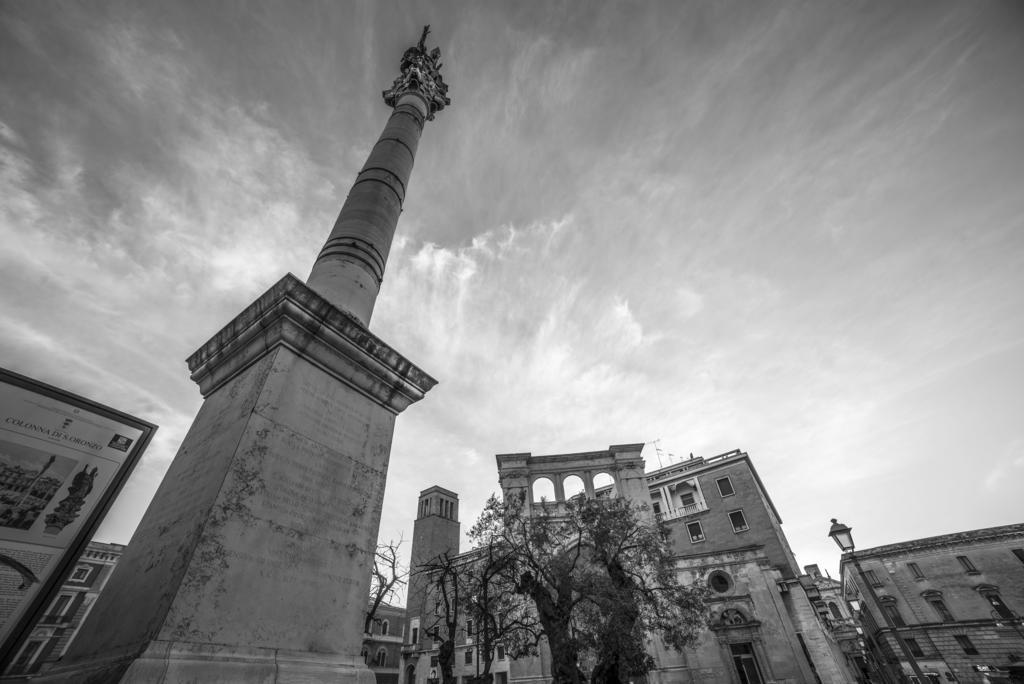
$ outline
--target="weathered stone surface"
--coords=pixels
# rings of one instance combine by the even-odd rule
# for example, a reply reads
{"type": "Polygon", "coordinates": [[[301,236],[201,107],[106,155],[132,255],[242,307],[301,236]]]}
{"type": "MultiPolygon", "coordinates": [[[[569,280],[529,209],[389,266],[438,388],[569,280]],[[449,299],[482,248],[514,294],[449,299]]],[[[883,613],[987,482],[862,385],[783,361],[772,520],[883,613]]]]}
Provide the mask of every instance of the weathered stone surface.
{"type": "Polygon", "coordinates": [[[291,276],[284,278],[191,358],[199,383],[208,382],[206,400],[107,589],[96,604],[89,625],[59,669],[44,681],[115,681],[125,671],[123,681],[253,681],[286,682],[360,680],[368,671],[353,659],[359,650],[372,551],[376,540],[396,414],[434,384],[433,380],[291,276]]]}
{"type": "Polygon", "coordinates": [[[287,347],[349,386],[365,394],[397,414],[418,400],[437,382],[371,333],[349,313],[339,309],[289,273],[272,287],[188,359],[189,368],[203,395],[207,396],[264,355],[267,350],[279,345],[287,347]]]}

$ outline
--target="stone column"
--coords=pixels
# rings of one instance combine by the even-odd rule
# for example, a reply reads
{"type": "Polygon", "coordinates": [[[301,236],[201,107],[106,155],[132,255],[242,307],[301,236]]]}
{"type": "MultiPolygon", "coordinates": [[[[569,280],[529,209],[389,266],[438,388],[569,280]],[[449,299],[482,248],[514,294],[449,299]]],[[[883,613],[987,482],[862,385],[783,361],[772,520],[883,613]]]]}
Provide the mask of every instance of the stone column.
{"type": "Polygon", "coordinates": [[[419,45],[406,51],[401,63],[402,75],[397,78],[391,88],[383,93],[385,101],[394,111],[348,195],[333,229],[318,257],[307,281],[308,285],[336,305],[347,310],[365,325],[369,323],[383,276],[398,218],[401,212],[418,144],[425,120],[429,120],[449,102],[447,87],[440,76],[439,49],[427,53],[422,38],[419,45]]]}
{"type": "Polygon", "coordinates": [[[422,40],[403,57],[403,76],[396,81],[395,112],[357,183],[307,285],[287,274],[189,358],[188,364],[205,400],[133,538],[63,662],[37,681],[70,683],[155,682],[375,683],[374,676],[359,657],[372,558],[378,531],[395,418],[437,382],[366,329],[380,277],[376,277],[371,298],[353,284],[368,282],[358,269],[382,272],[400,204],[386,198],[400,178],[404,188],[419,132],[406,121],[439,110],[437,83],[424,91],[422,69],[438,68],[439,50],[426,53],[422,40]],[[365,241],[352,238],[362,229],[365,241]]]}

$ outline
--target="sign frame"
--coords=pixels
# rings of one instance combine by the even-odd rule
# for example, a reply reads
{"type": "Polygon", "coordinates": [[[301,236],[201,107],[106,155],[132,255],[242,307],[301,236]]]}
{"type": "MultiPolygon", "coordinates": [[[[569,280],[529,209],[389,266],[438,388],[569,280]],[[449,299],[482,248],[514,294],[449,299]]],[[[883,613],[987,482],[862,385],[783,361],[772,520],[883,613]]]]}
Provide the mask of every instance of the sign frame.
{"type": "Polygon", "coordinates": [[[95,504],[79,525],[78,529],[49,573],[40,583],[40,587],[0,645],[0,675],[6,671],[30,634],[32,629],[64,582],[130,476],[158,428],[155,424],[73,393],[0,367],[0,386],[9,385],[49,400],[58,402],[139,431],[139,435],[130,447],[123,461],[110,478],[95,504]]]}

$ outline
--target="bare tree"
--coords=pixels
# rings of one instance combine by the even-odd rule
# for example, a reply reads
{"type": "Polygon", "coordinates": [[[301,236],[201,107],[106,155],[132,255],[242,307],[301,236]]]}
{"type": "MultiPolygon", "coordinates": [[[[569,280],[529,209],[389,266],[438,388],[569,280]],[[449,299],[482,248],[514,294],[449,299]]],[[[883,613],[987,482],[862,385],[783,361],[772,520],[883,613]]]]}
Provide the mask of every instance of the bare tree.
{"type": "Polygon", "coordinates": [[[427,632],[439,645],[438,664],[441,669],[443,684],[453,684],[456,680],[454,673],[455,646],[459,625],[466,578],[461,565],[465,562],[445,551],[430,561],[418,567],[416,571],[424,573],[428,576],[428,585],[433,595],[434,607],[431,615],[426,616],[429,621],[426,626],[427,632]]]}
{"type": "Polygon", "coordinates": [[[516,557],[513,550],[494,539],[464,554],[454,555],[446,552],[417,567],[414,572],[425,574],[433,610],[426,614],[425,630],[438,646],[438,664],[443,682],[450,684],[454,682],[455,650],[461,636],[466,638],[466,645],[476,650],[477,675],[470,679],[476,684],[487,684],[493,680],[491,669],[499,645],[506,649],[511,657],[535,654],[542,632],[533,610],[508,580],[509,564],[516,557]]]}
{"type": "Polygon", "coordinates": [[[516,551],[494,538],[476,540],[481,544],[467,555],[471,562],[462,564],[462,573],[466,580],[464,611],[468,620],[472,620],[473,634],[467,629],[467,636],[472,636],[476,651],[477,674],[470,680],[475,684],[489,684],[494,680],[491,670],[498,646],[502,647],[513,657],[536,654],[542,631],[534,610],[516,590],[515,585],[508,581],[510,567],[516,558],[516,551]]]}
{"type": "Polygon", "coordinates": [[[371,579],[368,608],[365,615],[364,626],[364,633],[371,633],[377,611],[382,604],[389,604],[394,600],[399,589],[406,585],[409,572],[400,562],[400,547],[404,540],[400,537],[399,541],[391,540],[386,543],[378,543],[375,551],[371,579]]]}

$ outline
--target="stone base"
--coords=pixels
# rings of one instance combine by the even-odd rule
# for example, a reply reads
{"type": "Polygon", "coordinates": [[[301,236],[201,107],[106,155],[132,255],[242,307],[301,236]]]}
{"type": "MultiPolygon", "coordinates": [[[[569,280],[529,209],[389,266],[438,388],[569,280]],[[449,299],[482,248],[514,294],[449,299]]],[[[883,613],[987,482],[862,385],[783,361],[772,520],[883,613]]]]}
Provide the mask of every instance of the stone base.
{"type": "Polygon", "coordinates": [[[375,684],[375,677],[359,658],[365,609],[396,415],[423,395],[435,381],[292,276],[286,276],[201,348],[188,362],[206,399],[137,530],[62,661],[40,680],[57,684],[256,682],[263,684],[329,682],[375,684]]]}
{"type": "Polygon", "coordinates": [[[137,658],[126,660],[104,660],[80,663],[71,668],[56,668],[32,680],[36,684],[149,684],[158,682],[162,684],[317,684],[323,683],[356,684],[376,684],[375,676],[360,659],[336,654],[317,654],[276,649],[260,649],[221,645],[201,645],[182,642],[155,641],[137,658]]]}

